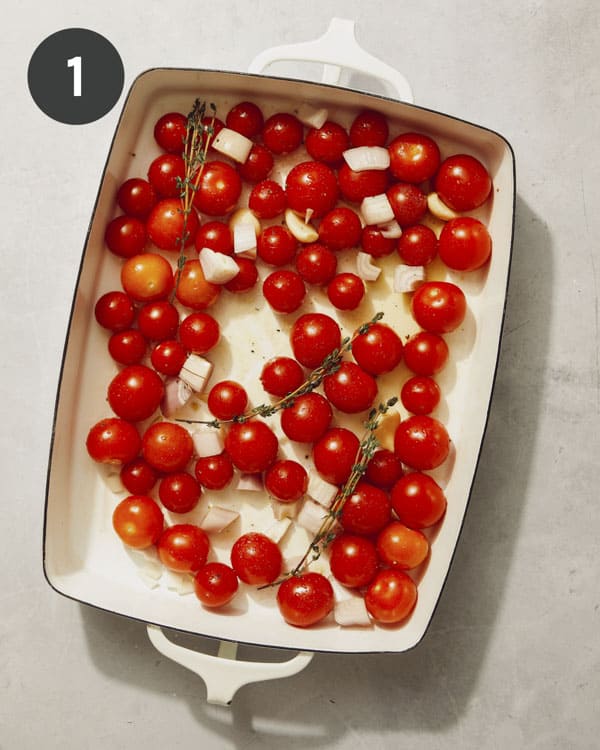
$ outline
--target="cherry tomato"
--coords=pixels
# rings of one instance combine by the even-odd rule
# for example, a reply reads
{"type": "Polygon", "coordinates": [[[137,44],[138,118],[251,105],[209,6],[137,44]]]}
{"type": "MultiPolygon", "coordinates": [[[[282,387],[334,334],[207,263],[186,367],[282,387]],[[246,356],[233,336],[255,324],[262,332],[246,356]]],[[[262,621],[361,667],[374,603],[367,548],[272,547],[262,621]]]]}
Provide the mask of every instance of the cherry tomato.
{"type": "Polygon", "coordinates": [[[238,577],[245,583],[253,585],[262,585],[272,583],[281,574],[282,558],[278,545],[265,535],[260,533],[252,532],[240,536],[233,545],[231,551],[231,564],[238,577]]]}
{"type": "Polygon", "coordinates": [[[315,243],[303,246],[296,257],[295,265],[297,271],[304,281],[311,284],[322,285],[329,283],[335,275],[337,267],[337,258],[333,252],[323,245],[318,243],[315,243]]]}
{"type": "Polygon", "coordinates": [[[217,382],[210,390],[208,398],[208,406],[212,414],[219,420],[229,420],[244,413],[248,402],[248,397],[244,388],[237,382],[230,380],[217,382]]]}
{"type": "Polygon", "coordinates": [[[185,164],[183,159],[180,155],[172,154],[164,154],[155,158],[151,163],[148,172],[148,179],[151,185],[159,196],[163,198],[175,198],[180,196],[181,192],[181,183],[185,177],[185,164]]]}
{"type": "Polygon", "coordinates": [[[298,244],[297,241],[288,229],[281,225],[273,225],[266,228],[259,234],[257,242],[257,253],[259,258],[269,265],[278,266],[283,266],[292,261],[296,253],[298,244]]]}
{"type": "Polygon", "coordinates": [[[128,258],[142,252],[146,245],[147,239],[147,235],[146,228],[143,221],[138,218],[131,216],[123,215],[115,218],[108,223],[105,233],[105,242],[110,251],[119,257],[128,258]]]}
{"type": "Polygon", "coordinates": [[[357,336],[352,345],[352,354],[357,363],[369,374],[376,376],[392,371],[401,361],[403,353],[403,346],[401,340],[394,330],[385,324],[376,323],[369,326],[366,332],[357,336]]]}
{"type": "Polygon", "coordinates": [[[147,231],[152,242],[160,249],[170,251],[179,251],[181,247],[181,242],[184,232],[185,223],[185,247],[192,245],[200,223],[195,211],[191,209],[185,222],[180,198],[167,198],[160,201],[152,208],[147,221],[147,231]]]}
{"type": "Polygon", "coordinates": [[[276,182],[272,180],[263,180],[255,185],[250,194],[248,200],[248,206],[256,215],[259,219],[271,219],[283,213],[287,204],[285,192],[281,186],[276,182]]]}
{"type": "Polygon", "coordinates": [[[428,414],[435,409],[439,402],[441,395],[439,387],[433,379],[427,376],[414,376],[405,382],[401,390],[401,399],[402,403],[407,410],[412,413],[418,415],[428,414]]]}
{"type": "Polygon", "coordinates": [[[418,186],[408,183],[395,183],[386,193],[394,214],[396,220],[401,227],[411,226],[419,222],[425,214],[427,210],[427,198],[424,192],[418,186]]]}
{"type": "Polygon", "coordinates": [[[164,394],[163,380],[157,375],[155,371],[143,365],[132,365],[126,367],[115,376],[109,385],[107,395],[110,406],[117,416],[132,422],[141,421],[151,416],[158,408],[164,394]]]}
{"type": "Polygon", "coordinates": [[[338,174],[339,189],[344,199],[350,202],[359,203],[366,197],[382,194],[386,192],[388,185],[389,178],[386,170],[364,170],[359,172],[351,170],[345,162],[339,169],[338,174]]]}
{"type": "Polygon", "coordinates": [[[312,392],[301,395],[294,399],[293,405],[283,410],[281,414],[281,426],[283,431],[288,438],[297,442],[306,443],[313,443],[320,439],[329,427],[332,417],[332,411],[329,402],[320,394],[312,392]]]}
{"type": "Polygon", "coordinates": [[[214,139],[225,126],[224,122],[213,115],[207,115],[201,119],[202,131],[202,142],[205,147],[208,138],[210,138],[210,148],[214,139]]]}
{"type": "Polygon", "coordinates": [[[218,608],[226,605],[234,598],[239,586],[237,576],[232,568],[220,562],[210,562],[199,569],[194,578],[194,588],[196,596],[205,607],[212,608],[218,608]]]}
{"type": "Polygon", "coordinates": [[[399,622],[405,619],[413,610],[417,600],[417,587],[409,575],[400,570],[390,569],[379,571],[369,586],[365,595],[365,602],[368,612],[376,621],[389,624],[399,622]]]}
{"type": "Polygon", "coordinates": [[[394,452],[401,462],[414,469],[421,470],[428,470],[433,469],[442,464],[448,456],[450,440],[446,429],[442,423],[428,415],[416,415],[408,418],[400,423],[394,435],[394,452]]]}
{"type": "Polygon", "coordinates": [[[277,602],[281,615],[288,624],[298,627],[308,627],[324,619],[334,607],[334,594],[330,582],[322,574],[309,572],[293,576],[284,581],[279,587],[277,594],[277,602]]]}
{"type": "Polygon", "coordinates": [[[168,475],[162,478],[159,485],[159,497],[164,507],[173,512],[178,513],[186,513],[194,509],[198,504],[201,494],[201,489],[198,483],[191,475],[186,472],[177,472],[168,475]]]}
{"type": "Polygon", "coordinates": [[[432,526],[440,520],[446,511],[447,502],[443,491],[433,478],[426,474],[414,472],[405,475],[394,484],[390,497],[392,506],[400,521],[410,528],[420,529],[432,526]]]}
{"type": "Polygon", "coordinates": [[[389,144],[388,149],[390,156],[390,170],[393,176],[404,182],[415,183],[420,183],[433,177],[440,164],[440,151],[436,143],[426,135],[410,132],[398,136],[389,144]]]}
{"type": "Polygon", "coordinates": [[[305,297],[306,291],[302,278],[295,272],[287,270],[279,270],[271,273],[265,280],[263,284],[263,295],[272,308],[278,312],[283,313],[291,313],[298,309],[301,305],[305,297]]]}
{"type": "Polygon", "coordinates": [[[352,362],[343,361],[337,371],[325,377],[323,382],[325,394],[331,403],[340,411],[351,414],[361,412],[371,407],[377,395],[378,390],[376,380],[358,365],[352,362]]]}
{"type": "Polygon", "coordinates": [[[320,162],[308,161],[295,165],[287,175],[285,189],[289,207],[303,215],[308,210],[312,210],[315,218],[321,217],[334,207],[338,197],[338,186],[335,174],[328,166],[320,162]]]}
{"type": "Polygon", "coordinates": [[[101,420],[90,429],[86,441],[86,446],[88,453],[92,459],[100,463],[113,464],[126,464],[132,461],[137,455],[141,446],[140,436],[135,426],[124,420],[119,418],[112,417],[101,420]]]}
{"type": "Polygon", "coordinates": [[[216,160],[205,163],[199,182],[198,187],[194,195],[193,204],[197,210],[210,216],[220,216],[230,213],[236,206],[240,196],[242,187],[240,176],[233,166],[222,161],[216,160]]]}
{"type": "Polygon", "coordinates": [[[361,221],[355,211],[347,207],[337,207],[328,212],[322,219],[319,228],[319,240],[333,250],[341,250],[351,248],[359,244],[362,233],[361,221]]]}
{"type": "Polygon", "coordinates": [[[342,534],[333,541],[330,548],[330,568],[334,577],[344,585],[352,588],[365,586],[370,583],[376,572],[378,565],[378,560],[375,545],[367,538],[360,536],[348,534],[342,534]]]}
{"type": "Polygon", "coordinates": [[[310,368],[315,368],[321,364],[325,358],[335,349],[339,348],[341,343],[341,332],[337,323],[327,315],[320,313],[307,313],[298,318],[292,328],[290,336],[291,344],[295,358],[303,365],[310,368]]]}
{"type": "Polygon", "coordinates": [[[392,451],[385,449],[379,449],[373,456],[369,462],[364,477],[369,483],[381,489],[388,490],[402,477],[403,471],[401,463],[392,451]]]}
{"type": "Polygon", "coordinates": [[[234,250],[232,233],[228,225],[219,221],[211,221],[202,225],[198,230],[195,237],[195,246],[199,253],[204,248],[208,248],[226,255],[233,255],[234,250]]]}
{"type": "Polygon", "coordinates": [[[242,101],[232,107],[227,114],[225,123],[227,127],[251,139],[255,137],[261,132],[264,122],[263,114],[257,105],[248,101],[242,101]]]}
{"type": "Polygon", "coordinates": [[[377,533],[389,523],[391,516],[391,506],[387,493],[380,488],[373,486],[364,480],[360,480],[351,496],[346,500],[340,517],[340,521],[346,532],[361,535],[371,535],[377,533]]]}
{"type": "Polygon", "coordinates": [[[148,181],[138,178],[132,178],[125,181],[120,187],[117,193],[117,203],[124,213],[128,215],[142,220],[146,219],[157,200],[157,196],[153,188],[148,181]]]}
{"type": "Polygon", "coordinates": [[[282,460],[276,462],[267,470],[264,481],[265,487],[269,494],[281,502],[294,502],[304,496],[308,487],[308,475],[304,467],[296,461],[288,460],[282,460]]]}
{"type": "Polygon", "coordinates": [[[439,240],[439,251],[440,257],[446,265],[454,270],[471,271],[481,267],[489,260],[492,249],[492,240],[485,226],[479,220],[469,217],[460,217],[448,221],[443,227],[439,240]]]}
{"type": "Polygon", "coordinates": [[[377,554],[384,564],[403,570],[413,569],[422,563],[429,554],[429,544],[427,539],[421,531],[411,529],[398,521],[392,521],[379,533],[376,543],[377,554]]]}
{"type": "Polygon", "coordinates": [[[192,457],[194,448],[192,439],[188,431],[179,425],[174,423],[161,421],[150,425],[145,432],[142,439],[142,453],[145,460],[158,472],[169,473],[183,471],[192,457]]]}
{"type": "Polygon", "coordinates": [[[173,273],[170,263],[162,256],[155,253],[143,253],[126,260],[121,269],[121,281],[124,291],[134,300],[140,302],[150,302],[166,298],[173,289],[173,273]]]}
{"type": "Polygon", "coordinates": [[[491,177],[481,162],[472,156],[463,154],[458,154],[449,157],[443,161],[435,178],[435,189],[444,203],[457,211],[469,211],[483,204],[490,194],[492,185],[491,177]]]}
{"type": "Polygon", "coordinates": [[[246,182],[255,183],[265,179],[270,173],[274,165],[274,160],[270,151],[261,144],[254,144],[246,160],[243,164],[238,165],[238,171],[240,175],[246,182]]]}
{"type": "Polygon", "coordinates": [[[412,304],[413,314],[418,324],[426,331],[439,334],[451,332],[460,326],[464,319],[466,312],[466,302],[465,295],[459,287],[451,282],[424,282],[413,295],[412,304]]]}
{"type": "Polygon", "coordinates": [[[310,128],[306,136],[305,145],[308,153],[315,160],[324,162],[331,165],[336,165],[342,160],[344,151],[350,147],[349,137],[345,129],[337,123],[332,121],[326,121],[320,129],[310,128]]]}
{"type": "Polygon", "coordinates": [[[343,310],[353,310],[357,308],[364,297],[365,289],[364,283],[360,277],[352,273],[339,273],[330,282],[327,288],[327,296],[332,305],[338,309],[343,310]]]}
{"type": "Polygon", "coordinates": [[[405,228],[401,236],[398,240],[397,249],[398,253],[402,260],[406,265],[423,266],[428,264],[436,257],[438,250],[438,241],[434,232],[427,226],[421,224],[417,224],[413,226],[405,228]]]}
{"type": "Polygon", "coordinates": [[[221,290],[220,286],[206,280],[200,262],[196,260],[187,260],[182,269],[177,288],[176,295],[177,299],[184,305],[194,310],[203,310],[214,304],[217,300],[220,294],[221,290]]]}
{"type": "Polygon", "coordinates": [[[303,136],[303,128],[302,124],[294,115],[287,113],[276,113],[267,119],[262,130],[262,136],[264,144],[269,150],[275,154],[286,154],[291,152],[298,148],[302,142],[303,136]]]}
{"type": "Polygon", "coordinates": [[[170,376],[177,376],[179,373],[188,355],[186,350],[178,341],[172,340],[168,340],[158,343],[151,353],[151,362],[156,371],[162,374],[170,376]]]}
{"type": "Polygon", "coordinates": [[[197,312],[189,315],[180,322],[179,329],[179,340],[188,352],[199,354],[203,354],[209,351],[218,343],[220,336],[220,330],[218,322],[209,314],[201,312],[197,312]]]}
{"type": "Polygon", "coordinates": [[[245,258],[235,258],[235,261],[239,268],[239,272],[231,281],[227,282],[224,286],[228,291],[236,293],[242,293],[247,291],[254,287],[258,279],[258,272],[255,264],[252,260],[245,258]]]}
{"type": "Polygon", "coordinates": [[[350,128],[350,142],[353,147],[364,146],[385,146],[388,138],[389,130],[386,118],[381,114],[373,110],[365,109],[356,116],[350,128]]]}
{"type": "Polygon", "coordinates": [[[394,239],[384,237],[382,231],[375,227],[367,226],[362,229],[361,242],[362,250],[375,258],[384,257],[391,254],[395,248],[395,243],[394,239]]]}
{"type": "Polygon", "coordinates": [[[153,468],[142,458],[138,457],[122,467],[120,474],[121,481],[128,492],[134,495],[148,495],[153,488],[158,478],[157,474],[153,468]]]}
{"type": "Polygon", "coordinates": [[[135,310],[133,306],[131,298],[123,292],[119,291],[112,291],[106,293],[100,297],[96,303],[94,311],[96,319],[99,325],[113,332],[121,331],[130,328],[135,318],[135,310]]]}
{"type": "Polygon", "coordinates": [[[200,527],[190,524],[176,524],[164,530],[158,541],[157,549],[160,560],[167,568],[176,572],[187,573],[195,572],[202,568],[206,562],[210,547],[208,536],[200,527]]]}
{"type": "Polygon", "coordinates": [[[187,119],[183,114],[175,112],[171,112],[162,116],[157,122],[154,129],[154,137],[159,146],[164,150],[170,153],[182,153],[187,132],[187,119]]]}
{"type": "Polygon", "coordinates": [[[316,469],[320,476],[326,481],[336,485],[341,485],[346,482],[356,461],[359,445],[359,439],[347,428],[330,428],[313,447],[313,461],[316,469]]]}
{"type": "Polygon", "coordinates": [[[302,369],[296,360],[286,357],[277,357],[267,362],[264,366],[261,373],[260,380],[263,387],[266,392],[272,395],[281,397],[287,395],[298,388],[304,381],[304,375],[302,369]]]}
{"type": "Polygon", "coordinates": [[[250,473],[256,473],[264,471],[275,461],[278,449],[278,442],[277,438],[270,428],[263,422],[256,420],[251,420],[246,422],[232,424],[225,439],[225,448],[236,468],[243,472],[250,473]]]}
{"type": "Polygon", "coordinates": [[[147,341],[141,332],[136,329],[130,329],[113,333],[108,342],[108,350],[112,358],[120,364],[126,365],[130,365],[139,363],[146,353],[147,341]]]}
{"type": "Polygon", "coordinates": [[[223,489],[231,482],[234,472],[233,465],[228,455],[224,452],[216,455],[199,458],[195,466],[195,474],[196,478],[201,485],[207,489],[212,490],[219,490],[223,489]]]}
{"type": "Polygon", "coordinates": [[[137,549],[146,549],[157,542],[163,531],[164,521],[163,514],[156,502],[149,497],[142,495],[131,495],[122,500],[115,508],[112,517],[113,528],[123,543],[129,547],[137,549]]]}
{"type": "Polygon", "coordinates": [[[404,346],[404,359],[406,364],[410,370],[419,375],[430,376],[434,375],[443,369],[448,359],[449,353],[448,346],[442,337],[436,334],[427,332],[420,332],[411,336],[404,346]]]}
{"type": "Polygon", "coordinates": [[[138,313],[138,326],[142,334],[148,339],[154,341],[161,341],[167,339],[171,339],[175,337],[179,324],[179,314],[177,309],[169,302],[165,300],[153,301],[142,306],[138,313]]]}

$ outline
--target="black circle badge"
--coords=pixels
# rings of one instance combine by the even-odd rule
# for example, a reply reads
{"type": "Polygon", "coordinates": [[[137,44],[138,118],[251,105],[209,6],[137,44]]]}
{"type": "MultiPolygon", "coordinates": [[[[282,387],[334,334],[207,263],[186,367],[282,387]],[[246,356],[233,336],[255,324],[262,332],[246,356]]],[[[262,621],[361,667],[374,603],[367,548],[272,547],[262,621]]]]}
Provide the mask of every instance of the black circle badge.
{"type": "Polygon", "coordinates": [[[96,121],[109,112],[120,97],[124,82],[124,68],[119,54],[115,48],[105,37],[91,30],[80,28],[71,28],[59,31],[46,38],[36,49],[30,61],[28,71],[28,84],[31,95],[39,108],[52,119],[68,124],[84,124],[96,121]]]}

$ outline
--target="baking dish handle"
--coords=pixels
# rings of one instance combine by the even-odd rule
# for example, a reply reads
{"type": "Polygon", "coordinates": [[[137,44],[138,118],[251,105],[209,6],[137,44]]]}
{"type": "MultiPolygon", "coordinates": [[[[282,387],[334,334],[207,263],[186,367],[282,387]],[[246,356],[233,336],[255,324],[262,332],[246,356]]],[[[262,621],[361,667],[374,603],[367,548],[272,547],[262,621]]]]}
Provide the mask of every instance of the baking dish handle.
{"type": "Polygon", "coordinates": [[[258,54],[250,64],[248,72],[259,74],[268,66],[279,61],[297,61],[323,63],[324,67],[322,82],[332,84],[339,83],[342,69],[345,68],[372,76],[381,80],[389,86],[401,101],[413,103],[412,89],[405,77],[393,68],[364,50],[358,43],[355,37],[355,21],[346,19],[333,18],[324,34],[316,40],[270,48],[258,54]]]}
{"type": "Polygon", "coordinates": [[[229,705],[238,689],[246,684],[292,676],[308,666],[314,655],[310,652],[300,652],[290,660],[283,662],[262,662],[236,661],[238,643],[221,640],[217,656],[195,651],[176,644],[169,640],[159,626],[148,624],[147,630],[150,641],[160,653],[197,674],[205,682],[207,690],[207,702],[220,705],[229,705]]]}

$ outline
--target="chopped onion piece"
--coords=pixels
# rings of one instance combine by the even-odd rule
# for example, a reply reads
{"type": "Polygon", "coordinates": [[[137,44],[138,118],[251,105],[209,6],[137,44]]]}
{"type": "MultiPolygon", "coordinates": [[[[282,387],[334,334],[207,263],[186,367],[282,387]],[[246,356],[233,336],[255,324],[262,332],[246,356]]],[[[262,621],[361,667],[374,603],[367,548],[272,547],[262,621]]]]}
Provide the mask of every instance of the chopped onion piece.
{"type": "Polygon", "coordinates": [[[393,286],[394,291],[400,293],[413,292],[425,281],[425,270],[424,266],[412,266],[400,264],[395,268],[393,286]]]}
{"type": "Polygon", "coordinates": [[[194,584],[193,579],[189,574],[179,573],[167,569],[166,574],[167,588],[178,593],[180,595],[186,595],[194,592],[194,584]]]}
{"type": "Polygon", "coordinates": [[[197,425],[197,428],[191,434],[196,454],[199,458],[218,455],[223,452],[224,446],[223,438],[221,434],[221,430],[209,425],[197,425]]]}
{"type": "Polygon", "coordinates": [[[400,238],[402,234],[402,230],[400,226],[394,218],[392,221],[382,224],[377,227],[381,233],[384,238],[389,239],[396,239],[400,238]]]}
{"type": "Polygon", "coordinates": [[[203,520],[199,525],[201,529],[208,533],[213,533],[217,534],[221,532],[239,518],[239,512],[218,506],[211,506],[203,520]]]}
{"type": "Polygon", "coordinates": [[[374,433],[380,446],[393,452],[394,448],[394,437],[396,430],[399,425],[401,420],[401,416],[397,407],[393,407],[385,414],[381,416],[379,426],[374,433]]]}
{"type": "Polygon", "coordinates": [[[120,471],[115,470],[114,465],[108,471],[105,476],[105,482],[110,491],[116,494],[121,493],[126,491],[121,479],[120,475],[120,471]]]}
{"type": "Polygon", "coordinates": [[[293,519],[297,517],[301,503],[300,500],[290,503],[284,503],[272,498],[271,501],[273,515],[276,520],[281,520],[284,518],[288,518],[293,519]]]}
{"type": "Polygon", "coordinates": [[[298,119],[305,125],[316,129],[320,129],[328,119],[328,110],[324,108],[316,108],[308,103],[303,103],[298,108],[296,114],[298,119]]]}
{"type": "Polygon", "coordinates": [[[288,208],[285,212],[285,222],[290,232],[299,242],[306,243],[311,243],[317,241],[319,236],[318,233],[314,227],[308,223],[303,221],[301,217],[294,211],[288,208]]]}
{"type": "Polygon", "coordinates": [[[260,221],[251,209],[247,208],[238,208],[231,216],[228,223],[230,230],[233,232],[236,226],[241,223],[251,223],[254,227],[257,238],[262,229],[260,221]]]}
{"type": "Polygon", "coordinates": [[[239,272],[239,267],[233,258],[223,253],[217,252],[209,248],[203,247],[199,253],[199,261],[206,280],[212,283],[219,284],[225,284],[236,276],[239,272]]]}
{"type": "Polygon", "coordinates": [[[247,159],[254,143],[245,136],[229,128],[223,127],[212,141],[211,146],[218,152],[240,163],[244,163],[247,159]]]}
{"type": "Polygon", "coordinates": [[[249,221],[240,221],[233,226],[234,254],[252,259],[256,258],[257,252],[257,239],[254,224],[249,221]]]}
{"type": "Polygon", "coordinates": [[[394,220],[394,212],[386,194],[384,193],[377,195],[364,198],[361,204],[360,211],[367,225],[376,225],[388,223],[394,220]]]}
{"type": "Polygon", "coordinates": [[[457,217],[461,215],[444,203],[437,192],[433,192],[427,195],[427,203],[429,211],[437,218],[445,222],[457,217]]]}
{"type": "MultiPolygon", "coordinates": [[[[321,505],[308,497],[304,502],[298,514],[297,523],[304,528],[310,533],[314,535],[318,532],[327,514],[327,510],[321,505]]],[[[331,530],[332,534],[337,534],[341,528],[339,523],[335,522],[331,530]]]]}
{"type": "Polygon", "coordinates": [[[146,570],[142,569],[138,569],[137,572],[138,576],[145,585],[150,589],[156,589],[159,585],[159,580],[155,578],[148,574],[146,570]]]}
{"type": "Polygon", "coordinates": [[[325,508],[330,508],[338,492],[338,487],[325,481],[315,472],[310,475],[308,490],[308,495],[319,504],[325,508]]]}
{"type": "Polygon", "coordinates": [[[356,258],[356,263],[357,275],[362,279],[366,281],[376,281],[381,273],[381,269],[374,264],[372,256],[366,253],[358,251],[356,258]]]}
{"type": "Polygon", "coordinates": [[[188,403],[193,394],[191,387],[183,380],[179,378],[169,378],[165,381],[164,394],[161,404],[161,412],[165,417],[170,418],[188,403]]]}
{"type": "Polygon", "coordinates": [[[200,356],[195,354],[190,354],[185,361],[179,374],[179,378],[185,382],[194,392],[202,392],[205,386],[212,375],[213,367],[212,363],[200,356]]]}
{"type": "Polygon", "coordinates": [[[263,533],[277,544],[281,541],[291,527],[292,522],[290,518],[284,517],[273,524],[263,533]]]}
{"type": "Polygon", "coordinates": [[[260,474],[241,473],[238,478],[233,488],[242,491],[248,491],[261,492],[263,488],[262,478],[260,474]]]}
{"type": "Polygon", "coordinates": [[[337,601],[334,606],[334,616],[335,622],[341,626],[356,626],[367,627],[373,624],[369,616],[363,596],[353,596],[353,597],[337,601]]]}
{"type": "Polygon", "coordinates": [[[348,166],[355,172],[359,172],[369,170],[386,170],[390,165],[390,157],[389,152],[386,148],[378,146],[361,146],[349,149],[343,152],[343,157],[348,166]]]}

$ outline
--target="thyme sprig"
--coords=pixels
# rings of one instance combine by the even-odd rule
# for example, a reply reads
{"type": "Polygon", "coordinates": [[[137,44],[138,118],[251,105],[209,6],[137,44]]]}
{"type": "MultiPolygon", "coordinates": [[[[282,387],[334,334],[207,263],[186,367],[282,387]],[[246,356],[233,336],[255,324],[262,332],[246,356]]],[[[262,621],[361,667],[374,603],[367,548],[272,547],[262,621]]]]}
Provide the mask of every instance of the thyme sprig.
{"type": "Polygon", "coordinates": [[[216,116],[216,107],[213,102],[208,105],[212,113],[209,124],[203,122],[206,116],[207,106],[206,102],[196,99],[191,111],[187,117],[186,132],[182,155],[185,167],[184,179],[177,177],[176,182],[182,204],[183,223],[181,234],[178,238],[179,254],[174,287],[170,299],[171,303],[175,298],[183,269],[187,259],[184,251],[190,236],[188,229],[188,219],[192,209],[194,196],[198,188],[206,160],[207,152],[214,134],[214,124],[216,116]]]}
{"type": "Polygon", "coordinates": [[[272,583],[260,587],[261,589],[279,585],[288,578],[300,574],[306,566],[320,557],[322,552],[336,537],[340,518],[347,499],[353,494],[356,487],[366,470],[369,462],[379,446],[379,442],[375,434],[381,422],[381,417],[398,402],[398,397],[392,397],[371,410],[365,423],[366,430],[361,439],[350,476],[344,485],[339,489],[329,510],[325,516],[319,529],[309,544],[302,558],[294,568],[272,583]]]}
{"type": "Polygon", "coordinates": [[[383,318],[383,312],[378,312],[371,320],[364,323],[356,329],[352,335],[341,340],[340,347],[333,350],[322,362],[318,367],[311,372],[306,380],[296,389],[272,404],[262,404],[255,407],[243,414],[235,416],[228,420],[206,420],[178,419],[177,421],[192,424],[204,424],[218,429],[227,422],[244,423],[257,416],[264,417],[270,417],[282,410],[291,407],[299,396],[309,393],[318,388],[326,377],[334,373],[339,369],[344,354],[351,350],[353,343],[357,337],[366,333],[370,327],[383,318]]]}

